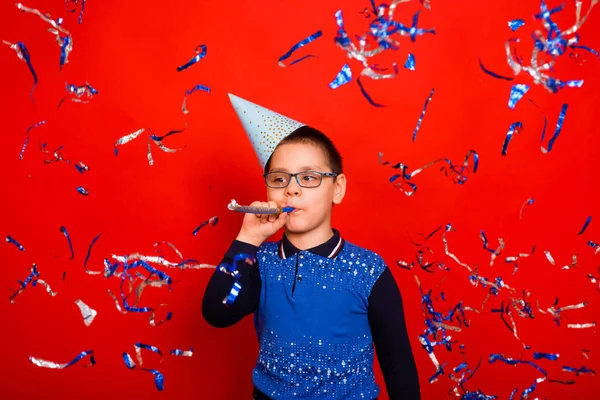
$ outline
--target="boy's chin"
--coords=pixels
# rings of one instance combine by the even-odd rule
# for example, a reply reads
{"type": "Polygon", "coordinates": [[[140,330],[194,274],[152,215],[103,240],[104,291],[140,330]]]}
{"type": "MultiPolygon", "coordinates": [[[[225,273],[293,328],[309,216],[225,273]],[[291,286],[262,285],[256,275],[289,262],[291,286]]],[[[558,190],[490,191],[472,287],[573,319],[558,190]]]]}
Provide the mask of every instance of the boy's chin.
{"type": "Polygon", "coordinates": [[[302,223],[300,223],[297,221],[287,221],[285,225],[285,231],[291,233],[299,234],[306,233],[310,231],[310,227],[306,224],[302,223]]]}

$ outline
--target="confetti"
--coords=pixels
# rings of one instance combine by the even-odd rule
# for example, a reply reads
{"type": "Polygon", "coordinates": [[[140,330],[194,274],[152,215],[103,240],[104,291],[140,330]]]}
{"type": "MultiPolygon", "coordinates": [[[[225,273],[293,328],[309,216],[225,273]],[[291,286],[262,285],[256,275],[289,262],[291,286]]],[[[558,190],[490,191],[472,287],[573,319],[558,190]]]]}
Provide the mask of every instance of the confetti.
{"type": "Polygon", "coordinates": [[[413,54],[409,53],[406,61],[404,67],[405,68],[409,70],[413,71],[416,69],[416,65],[415,57],[413,54]]]}
{"type": "Polygon", "coordinates": [[[417,126],[413,132],[412,142],[416,141],[416,137],[421,125],[421,124],[426,112],[429,101],[430,102],[435,91],[435,89],[432,89],[429,96],[426,100],[421,114],[418,120],[417,126]]]}
{"type": "Polygon", "coordinates": [[[519,42],[519,39],[510,39],[506,42],[505,47],[507,62],[517,77],[523,70],[531,76],[535,84],[542,84],[549,92],[554,93],[566,87],[579,87],[583,86],[583,80],[575,80],[563,81],[549,75],[547,71],[553,72],[557,59],[565,53],[567,49],[577,45],[579,38],[577,31],[585,21],[598,0],[592,0],[591,4],[586,15],[581,19],[581,13],[582,1],[576,0],[576,23],[568,29],[561,31],[556,23],[552,19],[552,15],[562,10],[562,5],[549,11],[544,1],[541,2],[540,13],[535,15],[535,19],[542,21],[546,33],[539,30],[533,32],[534,45],[529,66],[523,65],[523,60],[514,56],[511,50],[511,43],[519,42]],[[547,62],[540,60],[541,54],[552,58],[547,62]]]}
{"type": "Polygon", "coordinates": [[[187,115],[191,112],[186,108],[187,97],[190,95],[196,92],[197,91],[203,91],[209,93],[211,91],[209,87],[200,84],[196,84],[192,89],[186,91],[184,97],[182,105],[182,112],[187,115]]]}
{"type": "Polygon", "coordinates": [[[592,216],[588,216],[581,230],[577,235],[577,236],[581,235],[585,232],[589,225],[592,219],[592,216]]]}
{"type": "Polygon", "coordinates": [[[522,221],[524,213],[528,210],[530,205],[531,205],[536,201],[532,198],[528,198],[522,206],[520,210],[520,218],[522,221]]]}
{"type": "Polygon", "coordinates": [[[486,68],[483,64],[481,60],[479,60],[480,67],[484,73],[485,73],[497,79],[512,81],[515,78],[503,76],[496,73],[486,68]]]}
{"type": "MultiPolygon", "coordinates": [[[[292,46],[290,50],[279,58],[278,63],[279,67],[286,67],[284,61],[288,59],[295,51],[321,37],[323,32],[320,30],[310,35],[304,39],[292,46]]],[[[312,55],[307,55],[302,57],[291,62],[289,66],[293,65],[307,58],[316,57],[312,55]]]]}
{"type": "Polygon", "coordinates": [[[535,360],[546,359],[553,361],[556,361],[559,357],[561,355],[553,353],[548,353],[534,352],[533,357],[535,360]]]}
{"type": "Polygon", "coordinates": [[[80,15],[79,13],[78,23],[81,24],[82,22],[86,0],[65,0],[66,6],[67,11],[72,13],[75,11],[79,4],[81,4],[80,15]]]}
{"type": "Polygon", "coordinates": [[[210,224],[213,226],[215,226],[218,222],[218,218],[217,216],[213,216],[206,221],[202,222],[199,226],[195,228],[193,232],[192,232],[194,236],[196,236],[200,229],[209,224],[210,224]]]}
{"type": "MultiPolygon", "coordinates": [[[[396,77],[398,73],[398,66],[393,62],[393,73],[382,73],[382,69],[370,64],[369,59],[387,50],[398,50],[399,42],[392,37],[395,33],[401,36],[409,36],[413,43],[418,35],[435,34],[435,30],[419,28],[418,23],[420,11],[415,12],[411,26],[406,26],[393,20],[395,10],[397,5],[408,0],[394,0],[390,6],[385,4],[377,7],[372,3],[373,12],[376,18],[371,22],[367,33],[357,37],[358,44],[354,43],[346,31],[342,11],[336,11],[335,16],[338,31],[334,41],[345,52],[349,59],[355,59],[363,65],[360,76],[367,76],[372,79],[390,79],[396,77]],[[369,37],[377,42],[378,47],[372,48],[367,43],[369,37]]],[[[385,106],[375,102],[367,92],[359,77],[357,82],[362,94],[372,106],[383,107],[385,106]]]]}
{"type": "Polygon", "coordinates": [[[91,252],[93,247],[102,234],[103,233],[100,233],[94,238],[88,248],[88,251],[85,258],[84,263],[84,268],[86,273],[92,275],[97,275],[102,273],[99,271],[92,271],[88,270],[87,265],[88,262],[91,255],[91,252]]]}
{"type": "Polygon", "coordinates": [[[362,83],[361,84],[360,76],[357,80],[357,84],[359,85],[361,92],[370,104],[376,107],[386,107],[386,106],[375,102],[371,97],[366,91],[362,83]]]}
{"type": "Polygon", "coordinates": [[[508,25],[513,32],[517,31],[519,28],[525,25],[525,21],[521,19],[516,19],[511,21],[510,22],[509,20],[508,25]]]}
{"type": "Polygon", "coordinates": [[[424,166],[409,173],[407,171],[409,167],[402,163],[393,164],[388,161],[383,161],[383,153],[379,151],[378,158],[379,165],[388,165],[394,169],[399,169],[402,173],[393,175],[388,179],[393,186],[401,190],[406,196],[412,196],[417,189],[417,185],[411,182],[412,178],[426,169],[438,163],[447,163],[440,168],[447,176],[451,176],[454,183],[461,185],[468,181],[468,176],[471,172],[476,173],[478,169],[479,161],[479,155],[473,150],[469,150],[463,161],[462,165],[455,165],[448,159],[444,158],[435,160],[424,166]]]}
{"type": "Polygon", "coordinates": [[[61,49],[60,66],[61,69],[68,61],[68,56],[72,50],[73,42],[70,32],[63,28],[61,25],[62,20],[55,21],[50,18],[48,14],[42,14],[39,10],[26,7],[21,3],[15,3],[16,7],[22,12],[29,13],[37,16],[53,27],[47,30],[56,36],[56,41],[61,49]]]}
{"type": "Polygon", "coordinates": [[[67,95],[58,104],[57,108],[60,108],[66,98],[68,97],[74,102],[79,103],[86,104],[90,102],[94,96],[98,94],[98,91],[87,82],[83,85],[79,86],[72,84],[66,84],[67,95]]]}
{"type": "Polygon", "coordinates": [[[188,62],[182,65],[177,67],[177,72],[180,72],[185,70],[189,68],[201,60],[205,57],[207,53],[207,49],[206,45],[198,45],[195,50],[196,52],[196,56],[192,57],[188,62]]]}
{"type": "MultiPolygon", "coordinates": [[[[134,346],[139,365],[140,365],[140,370],[154,374],[154,379],[157,390],[161,391],[164,390],[164,376],[159,371],[151,369],[142,368],[142,363],[141,350],[143,349],[151,351],[156,353],[160,355],[162,360],[162,353],[156,347],[149,345],[143,344],[138,342],[134,346]]],[[[126,352],[122,353],[122,357],[127,367],[132,370],[136,367],[136,365],[131,356],[126,352]]]]}
{"type": "Polygon", "coordinates": [[[544,254],[549,262],[551,263],[549,264],[555,265],[555,261],[550,251],[544,251],[544,254]]]}
{"type": "Polygon", "coordinates": [[[42,120],[31,126],[26,130],[25,135],[26,137],[19,156],[20,160],[23,160],[24,153],[26,149],[28,141],[29,141],[29,132],[34,129],[45,124],[47,122],[46,120],[42,120]]]}
{"type": "Polygon", "coordinates": [[[71,254],[70,260],[71,258],[72,260],[75,256],[72,244],[71,239],[66,228],[63,226],[60,227],[60,232],[66,237],[69,247],[71,254]]]}
{"type": "Polygon", "coordinates": [[[75,303],[79,308],[82,315],[83,320],[84,324],[88,327],[91,325],[95,318],[97,314],[97,311],[91,308],[78,298],[75,302],[75,303]]]}
{"type": "Polygon", "coordinates": [[[96,363],[92,350],[88,350],[82,352],[71,361],[67,363],[58,363],[51,361],[45,360],[31,356],[30,355],[29,359],[33,364],[39,367],[53,369],[64,369],[69,367],[73,365],[89,355],[90,355],[90,362],[85,366],[94,366],[96,363]]]}
{"type": "Polygon", "coordinates": [[[227,306],[231,305],[237,298],[242,287],[239,281],[239,272],[237,268],[238,263],[243,262],[251,265],[255,263],[256,261],[255,257],[244,253],[240,253],[235,255],[233,260],[230,262],[224,262],[219,265],[217,270],[222,273],[233,277],[235,281],[230,291],[227,296],[223,299],[223,303],[227,306]]]}
{"type": "Polygon", "coordinates": [[[118,156],[118,147],[122,145],[126,144],[134,140],[144,133],[148,132],[148,143],[147,158],[150,166],[154,164],[151,149],[151,142],[153,142],[158,148],[164,152],[173,153],[184,149],[182,148],[176,149],[168,148],[162,143],[163,139],[174,134],[182,132],[186,129],[185,128],[181,130],[173,130],[162,136],[157,136],[151,133],[151,130],[148,128],[142,128],[132,133],[119,138],[114,145],[114,154],[118,156]]]}
{"type": "Polygon", "coordinates": [[[500,238],[498,239],[499,245],[499,247],[495,250],[492,249],[488,247],[488,241],[483,230],[481,230],[480,233],[480,239],[482,240],[483,244],[483,248],[493,254],[491,256],[490,266],[493,266],[494,262],[496,258],[504,249],[505,245],[504,240],[500,238]]]}
{"type": "Polygon", "coordinates": [[[511,124],[507,133],[506,136],[505,140],[502,147],[502,151],[501,154],[506,157],[508,145],[510,142],[514,134],[518,134],[522,131],[523,126],[522,122],[516,122],[511,124]]]}
{"type": "Polygon", "coordinates": [[[131,356],[126,352],[122,353],[122,354],[125,364],[129,369],[133,369],[137,366],[131,356]]]}
{"type": "Polygon", "coordinates": [[[567,366],[563,366],[562,370],[566,372],[572,372],[576,374],[578,376],[582,374],[587,374],[596,375],[596,373],[594,370],[586,368],[587,367],[583,366],[580,368],[576,368],[567,366]]]}
{"type": "Polygon", "coordinates": [[[515,109],[516,105],[530,89],[530,86],[525,84],[517,84],[512,86],[508,103],[508,107],[511,109],[515,109]]]}
{"type": "Polygon", "coordinates": [[[193,355],[193,348],[189,349],[191,350],[185,350],[175,349],[170,351],[170,355],[177,356],[188,357],[192,357],[193,355]]]}
{"type": "Polygon", "coordinates": [[[490,354],[489,363],[491,364],[497,361],[500,361],[510,365],[524,364],[529,365],[541,372],[544,376],[536,379],[534,383],[528,388],[523,391],[521,398],[527,398],[535,389],[537,385],[547,379],[547,374],[545,370],[538,366],[534,363],[530,361],[517,360],[510,358],[506,358],[500,354],[490,354]]]}
{"type": "Polygon", "coordinates": [[[350,68],[348,64],[346,63],[342,68],[333,81],[328,84],[331,89],[335,89],[352,81],[352,73],[350,68]]]}
{"type": "Polygon", "coordinates": [[[89,167],[82,162],[78,162],[77,164],[74,164],[75,167],[80,174],[84,174],[84,173],[89,171],[89,167]]]}
{"type": "Polygon", "coordinates": [[[11,236],[7,235],[6,240],[7,243],[12,244],[20,251],[24,251],[25,250],[23,246],[17,241],[13,238],[11,236]]]}
{"type": "Polygon", "coordinates": [[[584,329],[595,328],[596,324],[596,322],[591,322],[593,323],[575,324],[568,324],[567,327],[573,329],[584,329]]]}
{"type": "MultiPolygon", "coordinates": [[[[560,113],[554,135],[551,138],[548,143],[548,147],[546,149],[542,144],[541,149],[542,153],[546,154],[550,152],[556,139],[558,138],[562,129],[565,116],[568,108],[568,104],[563,104],[560,113]]],[[[545,123],[541,141],[542,143],[544,142],[546,125],[545,123]]]]}
{"type": "Polygon", "coordinates": [[[77,188],[77,191],[81,194],[85,196],[88,196],[89,195],[89,191],[83,187],[82,188],[81,186],[77,188]]]}
{"type": "Polygon", "coordinates": [[[31,57],[29,52],[25,45],[21,42],[13,43],[15,44],[3,40],[3,43],[7,45],[16,52],[19,59],[26,63],[32,75],[34,81],[33,86],[30,92],[30,97],[33,102],[33,92],[38,82],[38,78],[31,62],[31,57]]]}
{"type": "Polygon", "coordinates": [[[33,263],[30,275],[26,278],[24,282],[19,280],[18,281],[20,288],[12,294],[9,299],[10,303],[14,303],[14,299],[26,289],[28,285],[35,286],[38,284],[45,287],[48,294],[52,297],[56,296],[58,294],[55,292],[53,292],[51,288],[46,282],[39,278],[40,274],[35,263],[33,263]]]}
{"type": "Polygon", "coordinates": [[[533,246],[531,253],[520,253],[516,256],[512,256],[508,257],[505,258],[505,263],[510,263],[514,264],[513,275],[517,272],[518,268],[518,266],[517,262],[520,258],[524,258],[529,257],[535,252],[535,246],[533,246]]]}
{"type": "Polygon", "coordinates": [[[161,357],[161,361],[165,360],[164,359],[162,352],[157,347],[150,345],[137,342],[134,346],[136,352],[136,356],[139,366],[143,366],[142,350],[147,350],[153,352],[157,354],[161,357]]]}

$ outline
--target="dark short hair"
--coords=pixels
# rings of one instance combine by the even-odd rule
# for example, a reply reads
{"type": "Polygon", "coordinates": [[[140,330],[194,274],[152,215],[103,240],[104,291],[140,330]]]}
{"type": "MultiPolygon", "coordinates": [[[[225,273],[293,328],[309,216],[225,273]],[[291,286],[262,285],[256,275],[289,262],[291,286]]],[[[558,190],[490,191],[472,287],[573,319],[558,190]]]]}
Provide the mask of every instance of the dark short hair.
{"type": "MultiPolygon", "coordinates": [[[[293,132],[282,140],[277,146],[275,150],[280,146],[286,144],[312,144],[322,149],[325,153],[328,165],[332,172],[338,174],[342,174],[343,172],[342,158],[339,152],[331,140],[323,133],[316,129],[306,125],[304,125],[293,132]]],[[[268,173],[270,168],[272,155],[271,154],[265,165],[264,173],[268,173]]]]}

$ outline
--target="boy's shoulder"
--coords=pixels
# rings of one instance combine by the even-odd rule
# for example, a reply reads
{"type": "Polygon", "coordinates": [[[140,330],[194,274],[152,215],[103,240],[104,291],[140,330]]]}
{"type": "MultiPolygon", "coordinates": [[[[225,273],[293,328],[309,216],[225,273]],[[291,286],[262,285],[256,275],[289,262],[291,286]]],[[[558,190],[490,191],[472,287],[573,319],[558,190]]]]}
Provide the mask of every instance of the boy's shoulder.
{"type": "Polygon", "coordinates": [[[259,246],[258,253],[273,253],[277,251],[280,241],[265,241],[259,246]]]}
{"type": "Polygon", "coordinates": [[[340,254],[346,256],[344,257],[359,258],[363,260],[369,260],[371,264],[382,264],[385,268],[385,262],[381,256],[377,253],[371,250],[357,245],[349,241],[345,240],[344,247],[340,254]]]}

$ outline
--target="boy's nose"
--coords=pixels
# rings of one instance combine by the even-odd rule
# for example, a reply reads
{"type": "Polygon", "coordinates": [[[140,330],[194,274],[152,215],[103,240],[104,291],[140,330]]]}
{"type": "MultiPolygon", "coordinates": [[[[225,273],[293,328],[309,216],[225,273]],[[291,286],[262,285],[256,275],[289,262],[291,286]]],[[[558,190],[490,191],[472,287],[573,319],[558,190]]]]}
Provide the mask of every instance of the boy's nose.
{"type": "Polygon", "coordinates": [[[286,188],[286,194],[289,196],[298,196],[301,192],[301,187],[300,187],[295,179],[292,179],[291,181],[286,188]]]}

